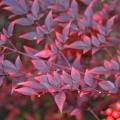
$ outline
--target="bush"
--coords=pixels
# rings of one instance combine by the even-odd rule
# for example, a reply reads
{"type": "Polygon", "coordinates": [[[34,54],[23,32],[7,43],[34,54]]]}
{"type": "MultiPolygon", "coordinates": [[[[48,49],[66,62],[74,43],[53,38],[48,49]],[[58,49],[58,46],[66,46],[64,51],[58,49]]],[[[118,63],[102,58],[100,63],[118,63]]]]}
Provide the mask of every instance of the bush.
{"type": "MultiPolygon", "coordinates": [[[[111,102],[112,98],[114,103],[119,97],[120,79],[120,51],[119,28],[119,22],[118,24],[120,9],[119,10],[120,4],[119,0],[108,0],[110,1],[102,0],[2,0],[0,3],[2,16],[7,16],[7,21],[5,22],[5,26],[1,28],[0,39],[0,79],[1,91],[5,91],[8,86],[12,88],[11,92],[13,99],[18,98],[19,100],[21,96],[16,94],[26,95],[23,97],[24,100],[29,99],[25,97],[26,96],[30,96],[32,100],[35,99],[41,99],[42,96],[48,94],[48,93],[52,95],[57,106],[60,112],[67,113],[71,115],[75,115],[78,117],[83,111],[88,110],[93,114],[96,119],[99,119],[97,115],[99,115],[101,110],[105,109],[111,102]],[[105,104],[107,99],[107,104],[105,104]]],[[[4,94],[11,93],[6,91],[4,94]]]]}

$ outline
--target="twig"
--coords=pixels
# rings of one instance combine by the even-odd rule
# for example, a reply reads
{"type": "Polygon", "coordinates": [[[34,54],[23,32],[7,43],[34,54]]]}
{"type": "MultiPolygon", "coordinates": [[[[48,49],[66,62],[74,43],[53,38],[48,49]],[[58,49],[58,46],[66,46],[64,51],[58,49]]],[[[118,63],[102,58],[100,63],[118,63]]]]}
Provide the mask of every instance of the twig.
{"type": "Polygon", "coordinates": [[[88,111],[97,119],[95,120],[100,120],[100,119],[96,114],[91,108],[88,108],[88,111]]]}

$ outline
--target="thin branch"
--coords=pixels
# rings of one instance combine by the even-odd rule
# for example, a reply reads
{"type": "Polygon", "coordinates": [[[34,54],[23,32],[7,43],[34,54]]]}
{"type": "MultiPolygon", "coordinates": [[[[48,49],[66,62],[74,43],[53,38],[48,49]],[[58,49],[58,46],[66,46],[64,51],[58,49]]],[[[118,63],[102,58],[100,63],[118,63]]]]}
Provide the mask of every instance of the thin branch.
{"type": "Polygon", "coordinates": [[[100,119],[96,114],[91,108],[88,108],[88,111],[97,119],[95,120],[100,120],[100,119]]]}

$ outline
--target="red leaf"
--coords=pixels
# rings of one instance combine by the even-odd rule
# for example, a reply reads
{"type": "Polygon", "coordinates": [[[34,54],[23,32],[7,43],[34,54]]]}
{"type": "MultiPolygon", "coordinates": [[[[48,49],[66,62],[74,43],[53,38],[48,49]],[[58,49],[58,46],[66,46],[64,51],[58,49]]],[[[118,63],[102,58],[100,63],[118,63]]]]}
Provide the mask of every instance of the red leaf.
{"type": "Polygon", "coordinates": [[[46,49],[44,50],[43,50],[35,54],[36,57],[47,58],[49,58],[52,54],[50,50],[46,49]]]}
{"type": "Polygon", "coordinates": [[[61,113],[63,111],[64,101],[65,103],[66,97],[66,96],[64,92],[58,92],[60,93],[56,94],[54,98],[57,105],[61,113]]]}

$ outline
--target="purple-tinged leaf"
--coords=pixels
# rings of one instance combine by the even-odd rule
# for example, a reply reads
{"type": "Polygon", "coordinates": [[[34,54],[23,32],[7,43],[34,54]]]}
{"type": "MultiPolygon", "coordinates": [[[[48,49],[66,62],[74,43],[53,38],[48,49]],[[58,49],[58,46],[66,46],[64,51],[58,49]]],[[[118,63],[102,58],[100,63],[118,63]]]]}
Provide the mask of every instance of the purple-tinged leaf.
{"type": "Polygon", "coordinates": [[[18,83],[17,86],[21,86],[21,85],[25,87],[27,87],[38,90],[43,89],[44,89],[43,86],[40,85],[40,82],[33,80],[28,80],[30,81],[22,82],[18,83]]]}
{"type": "Polygon", "coordinates": [[[17,5],[18,6],[10,6],[4,7],[4,9],[12,12],[17,15],[22,15],[26,13],[22,8],[23,7],[21,7],[17,5]]]}
{"type": "Polygon", "coordinates": [[[52,11],[50,11],[47,16],[45,20],[45,24],[47,27],[48,31],[50,31],[53,25],[53,18],[52,11]]]}
{"type": "Polygon", "coordinates": [[[92,87],[94,87],[95,83],[94,77],[93,76],[90,72],[86,70],[84,78],[85,83],[89,86],[92,87]]]}
{"type": "Polygon", "coordinates": [[[15,22],[11,22],[8,27],[8,30],[7,30],[9,37],[13,35],[13,33],[15,22]]]}
{"type": "Polygon", "coordinates": [[[10,6],[15,5],[16,5],[18,1],[16,0],[4,0],[4,2],[5,4],[10,6]]]}
{"type": "Polygon", "coordinates": [[[115,90],[116,88],[113,82],[109,81],[101,81],[100,83],[99,81],[99,85],[103,90],[107,91],[111,91],[111,92],[115,90]]]}
{"type": "Polygon", "coordinates": [[[86,45],[86,42],[82,41],[76,41],[74,42],[69,45],[64,45],[64,48],[68,48],[77,49],[90,49],[90,47],[87,43],[86,45]]]}
{"type": "Polygon", "coordinates": [[[32,11],[33,16],[36,18],[38,17],[39,13],[40,6],[39,5],[39,1],[38,0],[34,0],[31,11],[32,11]]]}
{"type": "Polygon", "coordinates": [[[95,47],[99,47],[100,43],[100,41],[94,36],[92,36],[92,43],[95,47]]]}
{"type": "Polygon", "coordinates": [[[105,60],[104,61],[104,65],[107,70],[111,70],[112,68],[111,63],[109,61],[105,60]]]}
{"type": "Polygon", "coordinates": [[[107,30],[111,29],[113,24],[116,17],[117,16],[114,16],[108,20],[106,26],[107,30]]]}
{"type": "Polygon", "coordinates": [[[120,66],[118,62],[114,60],[111,60],[111,66],[113,70],[119,70],[120,66]]]}
{"type": "Polygon", "coordinates": [[[71,6],[70,10],[71,9],[70,13],[73,18],[77,17],[78,13],[78,2],[77,4],[76,0],[72,0],[71,6]]]}
{"type": "Polygon", "coordinates": [[[23,47],[26,53],[30,55],[34,55],[39,52],[38,51],[38,50],[31,48],[27,46],[25,46],[23,47]]]}
{"type": "Polygon", "coordinates": [[[50,50],[46,49],[44,50],[43,50],[35,54],[36,57],[45,58],[49,58],[52,54],[50,50]]]}
{"type": "Polygon", "coordinates": [[[32,60],[32,62],[36,69],[40,70],[42,72],[48,72],[49,71],[49,67],[44,61],[39,59],[40,60],[32,60]]]}
{"type": "Polygon", "coordinates": [[[58,93],[54,96],[55,103],[57,104],[57,105],[61,113],[63,111],[64,101],[65,103],[66,97],[66,96],[64,92],[60,92],[58,93]]]}
{"type": "Polygon", "coordinates": [[[70,16],[69,16],[66,14],[61,14],[61,15],[55,18],[54,20],[58,22],[69,22],[70,18],[71,20],[70,16]]]}
{"type": "Polygon", "coordinates": [[[63,43],[64,41],[62,34],[61,34],[57,32],[56,33],[56,37],[58,41],[59,39],[59,42],[63,43]]]}
{"type": "Polygon", "coordinates": [[[93,8],[92,4],[94,3],[90,3],[86,10],[85,9],[84,15],[87,21],[88,26],[90,26],[92,23],[93,12],[92,8],[93,10],[92,6],[93,8]]]}
{"type": "Polygon", "coordinates": [[[72,66],[71,75],[71,76],[73,80],[73,88],[78,88],[80,84],[81,77],[79,71],[73,67],[72,66]]]}
{"type": "Polygon", "coordinates": [[[5,60],[3,64],[3,66],[7,69],[16,70],[16,69],[15,65],[11,62],[7,60],[5,60]]]}
{"type": "Polygon", "coordinates": [[[54,77],[54,81],[55,83],[54,84],[58,87],[60,87],[62,83],[61,78],[61,76],[58,72],[54,71],[53,75],[54,73],[53,79],[54,77]]]}
{"type": "Polygon", "coordinates": [[[5,35],[1,33],[0,34],[0,45],[1,45],[5,44],[7,39],[5,35]]]}
{"type": "Polygon", "coordinates": [[[25,95],[31,96],[38,95],[38,94],[34,89],[27,87],[21,87],[23,88],[18,88],[13,90],[13,92],[15,92],[25,95]]]}
{"type": "Polygon", "coordinates": [[[80,75],[79,71],[73,67],[72,66],[71,75],[71,76],[74,81],[78,81],[79,82],[81,78],[80,75]]]}
{"type": "Polygon", "coordinates": [[[61,7],[62,5],[62,10],[64,6],[64,10],[65,8],[66,10],[70,7],[69,6],[70,1],[68,0],[67,1],[63,0],[59,0],[58,3],[61,7]]]}
{"type": "Polygon", "coordinates": [[[88,5],[93,1],[91,0],[79,0],[82,2],[86,4],[87,5],[88,5]]]}
{"type": "Polygon", "coordinates": [[[101,35],[98,35],[98,38],[101,43],[105,43],[106,41],[105,37],[101,35]]]}
{"type": "Polygon", "coordinates": [[[37,33],[35,32],[30,32],[23,34],[18,37],[29,40],[37,40],[37,33]]]}
{"type": "Polygon", "coordinates": [[[20,25],[26,26],[27,25],[32,25],[33,24],[33,20],[28,18],[20,18],[16,20],[15,19],[15,23],[19,24],[20,25]]]}
{"type": "Polygon", "coordinates": [[[20,58],[20,56],[18,56],[15,62],[16,67],[17,69],[21,69],[23,66],[22,62],[20,58]]]}
{"type": "Polygon", "coordinates": [[[20,0],[18,1],[19,3],[23,8],[26,13],[28,12],[28,3],[30,3],[25,0],[20,0]]]}
{"type": "Polygon", "coordinates": [[[69,33],[71,24],[71,22],[70,22],[64,27],[63,32],[63,38],[65,42],[68,38],[69,33]]]}
{"type": "Polygon", "coordinates": [[[65,85],[67,84],[71,86],[72,86],[73,82],[73,81],[71,77],[67,72],[63,71],[62,79],[65,85]]]}
{"type": "Polygon", "coordinates": [[[107,72],[107,70],[103,67],[96,67],[92,69],[91,72],[97,74],[103,74],[107,72]]]}

